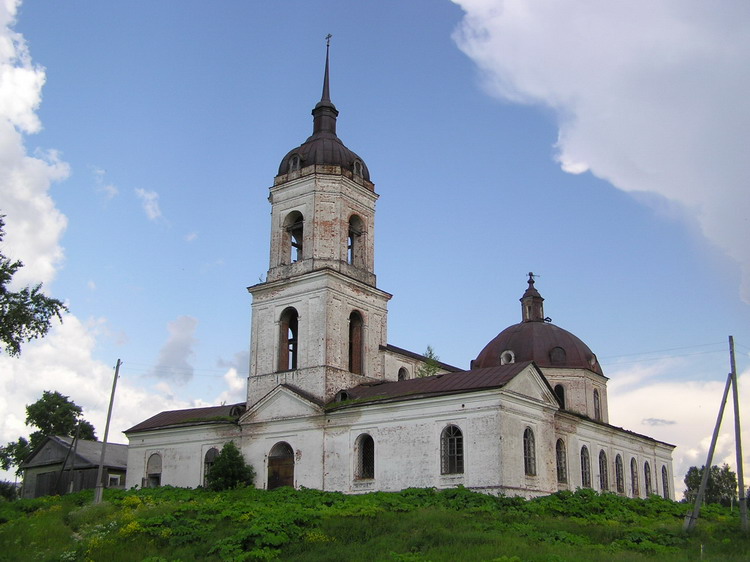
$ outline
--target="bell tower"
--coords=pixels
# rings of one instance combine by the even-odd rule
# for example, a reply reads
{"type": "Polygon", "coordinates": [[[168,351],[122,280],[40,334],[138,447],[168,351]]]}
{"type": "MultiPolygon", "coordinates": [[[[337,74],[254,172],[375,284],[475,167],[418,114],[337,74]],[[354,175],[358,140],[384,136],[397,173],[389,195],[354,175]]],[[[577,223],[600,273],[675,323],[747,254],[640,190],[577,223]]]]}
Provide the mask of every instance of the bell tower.
{"type": "Polygon", "coordinates": [[[252,312],[250,380],[248,386],[248,407],[279,384],[286,384],[324,401],[331,399],[338,390],[383,377],[379,349],[387,340],[387,303],[391,295],[377,288],[374,270],[374,226],[376,194],[364,161],[345,146],[336,133],[338,111],[330,99],[329,46],[327,42],[322,96],[313,110],[313,133],[303,144],[289,152],[282,160],[270,191],[271,214],[270,261],[266,281],[248,288],[253,297],[252,312]]]}

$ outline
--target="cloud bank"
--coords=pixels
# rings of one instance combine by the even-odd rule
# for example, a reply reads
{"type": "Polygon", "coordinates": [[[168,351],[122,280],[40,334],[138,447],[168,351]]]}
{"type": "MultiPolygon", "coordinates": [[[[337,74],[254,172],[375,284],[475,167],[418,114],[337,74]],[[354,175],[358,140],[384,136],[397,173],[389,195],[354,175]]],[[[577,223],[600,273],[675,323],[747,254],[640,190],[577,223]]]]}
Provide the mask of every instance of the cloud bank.
{"type": "Polygon", "coordinates": [[[511,102],[542,105],[555,111],[559,128],[557,157],[563,169],[574,174],[588,171],[626,192],[646,192],[666,198],[697,223],[706,237],[741,266],[742,276],[741,297],[750,304],[750,224],[742,211],[750,207],[750,160],[746,155],[750,140],[750,36],[750,2],[731,0],[716,4],[693,0],[666,0],[659,2],[561,0],[554,2],[529,2],[525,0],[454,0],[466,13],[453,38],[457,44],[479,67],[485,87],[493,95],[511,102]]]}

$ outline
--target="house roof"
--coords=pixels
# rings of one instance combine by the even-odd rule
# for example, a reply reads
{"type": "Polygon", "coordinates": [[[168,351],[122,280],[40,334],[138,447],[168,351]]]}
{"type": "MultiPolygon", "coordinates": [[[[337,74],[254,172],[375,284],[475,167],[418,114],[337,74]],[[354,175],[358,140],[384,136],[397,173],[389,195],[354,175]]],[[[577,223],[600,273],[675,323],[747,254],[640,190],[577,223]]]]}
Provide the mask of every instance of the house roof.
{"type": "MultiPolygon", "coordinates": [[[[68,452],[72,455],[73,449],[72,444],[74,438],[66,436],[50,436],[45,439],[40,446],[35,449],[22,465],[23,469],[62,463],[68,452]]],[[[85,440],[79,439],[75,448],[76,452],[75,459],[68,457],[66,466],[73,465],[79,469],[99,465],[103,443],[99,441],[85,440]]],[[[111,468],[118,468],[125,470],[127,463],[127,445],[114,443],[107,443],[105,454],[104,465],[111,468]]]]}
{"type": "Polygon", "coordinates": [[[246,404],[242,402],[236,404],[166,411],[161,412],[134,426],[124,431],[125,434],[176,426],[185,426],[212,423],[226,423],[235,422],[245,410],[246,404]]]}
{"type": "MultiPolygon", "coordinates": [[[[533,363],[529,361],[482,369],[441,374],[420,378],[416,378],[403,381],[365,384],[341,391],[337,396],[337,402],[342,402],[341,406],[353,405],[349,401],[359,403],[387,399],[394,399],[399,400],[420,398],[432,396],[461,393],[502,387],[533,363]]],[[[335,401],[327,406],[332,407],[339,406],[335,401]]]]}

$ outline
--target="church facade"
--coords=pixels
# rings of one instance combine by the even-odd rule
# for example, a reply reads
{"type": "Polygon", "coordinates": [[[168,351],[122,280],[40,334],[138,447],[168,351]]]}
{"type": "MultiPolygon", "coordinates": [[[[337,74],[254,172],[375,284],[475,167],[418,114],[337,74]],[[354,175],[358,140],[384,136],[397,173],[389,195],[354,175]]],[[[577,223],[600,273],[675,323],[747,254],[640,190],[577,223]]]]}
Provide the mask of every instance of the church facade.
{"type": "Polygon", "coordinates": [[[270,191],[271,214],[270,261],[266,280],[247,289],[252,294],[251,359],[246,402],[233,405],[163,412],[125,431],[129,441],[126,487],[166,485],[194,487],[201,485],[223,443],[234,440],[256,472],[256,486],[269,489],[287,485],[353,493],[414,487],[465,487],[489,493],[532,496],[585,487],[641,498],[653,493],[673,498],[672,445],[609,424],[606,378],[594,354],[578,337],[548,322],[532,273],[521,299],[521,322],[505,329],[482,349],[467,372],[387,344],[387,304],[391,295],[377,287],[374,265],[375,192],[366,163],[344,145],[335,132],[338,112],[330,98],[328,55],[321,99],[313,110],[313,135],[284,156],[270,191]]]}

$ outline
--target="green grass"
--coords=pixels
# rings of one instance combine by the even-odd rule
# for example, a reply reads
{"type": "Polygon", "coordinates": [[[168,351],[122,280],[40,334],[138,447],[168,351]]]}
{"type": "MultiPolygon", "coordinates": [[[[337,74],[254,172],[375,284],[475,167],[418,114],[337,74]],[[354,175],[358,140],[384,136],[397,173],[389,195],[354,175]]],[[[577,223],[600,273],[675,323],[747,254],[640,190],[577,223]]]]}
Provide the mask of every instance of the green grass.
{"type": "Polygon", "coordinates": [[[565,492],[529,501],[483,495],[460,488],[450,490],[412,489],[397,493],[375,493],[352,496],[308,490],[281,489],[270,492],[248,488],[219,492],[164,487],[127,492],[108,490],[103,504],[93,505],[90,491],[61,497],[0,503],[0,561],[146,560],[152,562],[204,560],[231,561],[274,559],[296,561],[449,561],[496,560],[505,562],[585,560],[615,562],[628,561],[750,560],[750,537],[740,533],[737,512],[716,506],[705,506],[695,532],[685,536],[680,529],[687,506],[656,497],[640,500],[582,490],[575,493],[565,492]]]}

